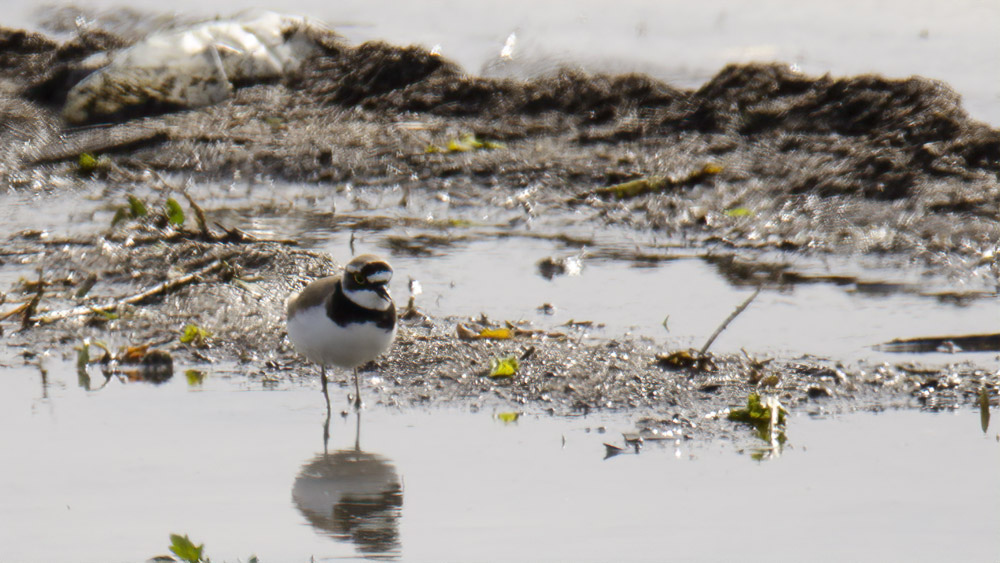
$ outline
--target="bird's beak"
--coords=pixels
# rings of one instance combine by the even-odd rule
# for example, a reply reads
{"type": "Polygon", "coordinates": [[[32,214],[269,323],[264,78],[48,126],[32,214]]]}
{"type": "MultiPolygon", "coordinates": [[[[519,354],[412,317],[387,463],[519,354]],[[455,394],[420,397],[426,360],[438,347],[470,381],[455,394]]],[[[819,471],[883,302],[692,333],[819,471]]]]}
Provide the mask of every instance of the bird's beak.
{"type": "Polygon", "coordinates": [[[389,292],[388,286],[384,284],[374,285],[373,289],[377,294],[387,301],[391,300],[389,292]]]}

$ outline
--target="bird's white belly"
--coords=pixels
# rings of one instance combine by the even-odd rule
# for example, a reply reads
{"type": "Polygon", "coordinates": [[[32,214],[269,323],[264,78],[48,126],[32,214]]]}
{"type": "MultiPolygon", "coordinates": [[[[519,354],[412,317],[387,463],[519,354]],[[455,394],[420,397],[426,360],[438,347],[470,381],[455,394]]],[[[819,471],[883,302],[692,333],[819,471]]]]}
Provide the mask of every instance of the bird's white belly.
{"type": "Polygon", "coordinates": [[[395,335],[396,327],[389,331],[379,328],[372,324],[356,323],[341,327],[333,322],[322,307],[316,307],[298,312],[287,323],[288,335],[296,350],[311,361],[324,365],[352,368],[373,360],[389,347],[395,335]]]}

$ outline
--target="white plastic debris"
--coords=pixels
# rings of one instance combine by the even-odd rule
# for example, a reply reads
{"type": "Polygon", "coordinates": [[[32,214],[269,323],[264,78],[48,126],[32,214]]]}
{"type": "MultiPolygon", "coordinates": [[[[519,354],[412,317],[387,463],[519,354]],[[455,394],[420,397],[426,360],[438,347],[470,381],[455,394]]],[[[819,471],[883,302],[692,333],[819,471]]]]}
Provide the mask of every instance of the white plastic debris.
{"type": "Polygon", "coordinates": [[[131,47],[110,55],[110,63],[94,72],[70,90],[63,111],[64,118],[71,123],[89,122],[148,105],[199,107],[222,101],[231,95],[234,83],[244,83],[276,78],[297,69],[306,57],[318,49],[310,30],[323,28],[304,18],[267,12],[252,19],[208,22],[184,29],[153,34],[131,47]]]}

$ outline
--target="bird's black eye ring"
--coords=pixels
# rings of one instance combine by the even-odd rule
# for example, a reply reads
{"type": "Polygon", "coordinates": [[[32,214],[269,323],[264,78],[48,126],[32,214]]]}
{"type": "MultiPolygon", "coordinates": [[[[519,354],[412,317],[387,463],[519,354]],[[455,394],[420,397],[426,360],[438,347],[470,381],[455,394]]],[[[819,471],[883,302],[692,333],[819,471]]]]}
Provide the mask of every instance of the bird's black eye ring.
{"type": "Polygon", "coordinates": [[[357,284],[362,285],[365,283],[365,279],[363,275],[359,272],[354,274],[354,279],[357,284]]]}

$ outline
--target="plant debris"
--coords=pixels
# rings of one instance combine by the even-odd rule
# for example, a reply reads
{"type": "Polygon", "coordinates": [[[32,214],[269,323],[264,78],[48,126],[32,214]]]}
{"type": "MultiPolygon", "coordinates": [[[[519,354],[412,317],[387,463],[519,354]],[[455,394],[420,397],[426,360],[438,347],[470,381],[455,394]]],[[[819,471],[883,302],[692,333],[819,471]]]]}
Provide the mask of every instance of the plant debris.
{"type": "Polygon", "coordinates": [[[520,417],[520,413],[516,412],[501,412],[496,415],[497,419],[506,424],[512,423],[517,421],[520,417]]]}
{"type": "Polygon", "coordinates": [[[759,437],[766,441],[771,441],[776,433],[783,435],[783,430],[787,412],[775,398],[771,397],[762,402],[759,393],[751,393],[747,399],[747,408],[732,409],[727,416],[728,420],[744,423],[754,427],[759,437]]]}
{"type": "Polygon", "coordinates": [[[893,353],[964,352],[1000,352],[1000,333],[973,335],[925,337],[908,339],[897,339],[872,347],[877,351],[893,353]]]}
{"type": "Polygon", "coordinates": [[[678,187],[692,186],[720,173],[723,169],[720,165],[713,163],[707,163],[698,168],[678,178],[672,178],[654,175],[588,191],[577,195],[574,200],[584,200],[593,196],[604,199],[621,200],[629,199],[648,194],[659,192],[678,187]]]}
{"type": "Polygon", "coordinates": [[[209,331],[192,323],[188,323],[182,330],[179,339],[180,343],[190,345],[199,348],[204,348],[208,346],[208,341],[212,335],[209,331]]]}
{"type": "Polygon", "coordinates": [[[519,361],[516,355],[511,355],[503,357],[494,357],[490,359],[490,365],[488,374],[490,378],[503,378],[512,377],[517,374],[519,367],[519,361]]]}
{"type": "Polygon", "coordinates": [[[195,545],[188,537],[187,535],[181,536],[177,534],[170,534],[171,545],[169,547],[171,552],[183,561],[187,563],[208,563],[208,559],[203,557],[204,544],[195,545]]]}

